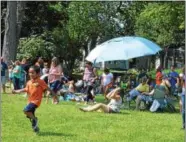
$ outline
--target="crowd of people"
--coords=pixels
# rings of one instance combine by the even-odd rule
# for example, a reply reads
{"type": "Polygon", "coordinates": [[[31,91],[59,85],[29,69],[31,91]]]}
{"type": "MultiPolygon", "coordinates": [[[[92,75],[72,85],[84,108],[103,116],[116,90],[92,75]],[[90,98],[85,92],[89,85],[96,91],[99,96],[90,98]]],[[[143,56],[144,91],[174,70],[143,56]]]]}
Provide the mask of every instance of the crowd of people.
{"type": "MultiPolygon", "coordinates": [[[[40,105],[43,96],[46,96],[46,104],[51,96],[53,104],[58,104],[60,100],[58,96],[63,97],[63,100],[83,101],[87,104],[91,103],[95,104],[93,105],[79,109],[84,112],[91,111],[101,111],[107,113],[119,113],[122,103],[122,99],[121,95],[124,91],[120,84],[115,84],[115,79],[114,75],[110,72],[108,68],[105,68],[101,76],[98,76],[96,68],[94,68],[92,62],[86,62],[84,71],[81,83],[81,85],[76,85],[75,80],[68,78],[64,75],[62,67],[58,59],[55,57],[51,59],[50,67],[48,62],[44,62],[43,58],[38,58],[37,62],[30,64],[25,58],[21,62],[17,60],[8,66],[1,57],[1,80],[2,84],[3,92],[6,93],[6,86],[5,88],[6,81],[6,69],[9,73],[9,82],[13,82],[13,93],[27,92],[28,96],[28,105],[24,108],[24,112],[29,119],[30,119],[32,123],[32,127],[35,132],[39,131],[37,124],[38,120],[35,115],[35,111],[40,105]],[[94,90],[95,88],[95,84],[97,80],[100,80],[100,87],[104,96],[105,102],[109,103],[106,106],[105,103],[96,103],[95,100],[96,95],[94,90]],[[77,90],[83,91],[84,95],[81,97],[76,95],[77,90]],[[80,86],[82,89],[79,89],[80,86]]],[[[126,99],[129,104],[134,99],[136,103],[136,110],[140,110],[140,106],[141,102],[145,102],[145,104],[151,104],[151,107],[155,100],[153,97],[157,89],[166,92],[162,104],[161,100],[159,108],[169,102],[171,97],[180,98],[179,104],[183,119],[183,128],[185,128],[185,72],[184,67],[180,75],[175,71],[174,66],[171,66],[169,73],[165,73],[161,67],[157,68],[156,74],[155,81],[153,81],[152,76],[147,74],[143,71],[140,72],[135,81],[136,82],[132,84],[130,80],[127,83],[128,92],[126,96],[126,99]]]]}

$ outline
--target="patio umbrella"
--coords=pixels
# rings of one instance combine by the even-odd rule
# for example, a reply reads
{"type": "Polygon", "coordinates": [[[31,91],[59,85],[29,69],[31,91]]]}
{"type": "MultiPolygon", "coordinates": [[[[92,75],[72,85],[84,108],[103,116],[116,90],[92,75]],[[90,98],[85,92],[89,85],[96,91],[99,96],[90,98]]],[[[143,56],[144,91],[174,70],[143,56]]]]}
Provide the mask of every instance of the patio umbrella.
{"type": "Polygon", "coordinates": [[[147,39],[141,37],[127,36],[125,37],[120,37],[109,40],[95,47],[89,54],[86,58],[86,60],[93,62],[113,61],[118,60],[126,60],[139,57],[150,55],[154,55],[155,54],[159,51],[161,51],[161,49],[158,45],[147,39]]]}

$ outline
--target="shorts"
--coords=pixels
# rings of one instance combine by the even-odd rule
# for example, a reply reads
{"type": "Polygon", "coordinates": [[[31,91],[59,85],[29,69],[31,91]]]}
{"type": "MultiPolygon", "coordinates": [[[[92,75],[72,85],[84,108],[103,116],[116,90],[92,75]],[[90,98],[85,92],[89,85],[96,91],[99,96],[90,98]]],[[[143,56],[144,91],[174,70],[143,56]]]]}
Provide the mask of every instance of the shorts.
{"type": "Polygon", "coordinates": [[[37,107],[38,106],[33,103],[29,103],[24,109],[23,111],[26,112],[32,112],[34,114],[35,111],[37,107]]]}
{"type": "Polygon", "coordinates": [[[56,81],[55,81],[49,84],[51,90],[55,92],[56,94],[58,90],[59,91],[61,89],[62,85],[60,81],[58,80],[56,81]]]}
{"type": "Polygon", "coordinates": [[[5,76],[1,76],[1,84],[4,85],[6,84],[6,77],[5,76]]]}
{"type": "Polygon", "coordinates": [[[142,101],[150,102],[154,101],[153,100],[152,96],[143,95],[139,95],[139,96],[142,101]]]}
{"type": "Polygon", "coordinates": [[[110,106],[109,108],[109,113],[118,113],[118,111],[114,111],[110,106]]]}

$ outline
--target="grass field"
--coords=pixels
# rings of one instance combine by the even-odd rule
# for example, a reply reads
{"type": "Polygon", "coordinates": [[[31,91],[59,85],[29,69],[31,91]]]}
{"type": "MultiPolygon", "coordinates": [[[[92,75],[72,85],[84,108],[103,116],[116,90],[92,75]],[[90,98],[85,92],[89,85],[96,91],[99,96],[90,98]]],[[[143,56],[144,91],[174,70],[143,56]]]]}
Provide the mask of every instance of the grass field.
{"type": "MultiPolygon", "coordinates": [[[[36,134],[32,131],[30,122],[26,118],[22,112],[23,108],[26,103],[26,98],[20,95],[13,96],[13,95],[2,94],[2,141],[5,142],[184,142],[184,132],[181,128],[181,115],[178,113],[161,113],[139,112],[132,110],[122,110],[120,114],[107,114],[96,112],[91,113],[79,111],[80,105],[75,102],[60,102],[60,105],[45,104],[45,100],[37,110],[36,114],[39,120],[40,133],[36,134]]],[[[101,101],[103,98],[100,96],[98,96],[97,101],[101,101]]]]}

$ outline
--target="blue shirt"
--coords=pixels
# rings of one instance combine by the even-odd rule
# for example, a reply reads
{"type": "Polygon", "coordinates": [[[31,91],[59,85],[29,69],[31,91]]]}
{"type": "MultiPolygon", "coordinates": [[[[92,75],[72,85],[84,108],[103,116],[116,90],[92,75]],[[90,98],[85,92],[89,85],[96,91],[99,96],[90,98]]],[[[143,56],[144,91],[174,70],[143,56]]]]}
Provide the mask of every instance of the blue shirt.
{"type": "Polygon", "coordinates": [[[177,72],[173,71],[174,72],[170,72],[168,76],[169,76],[169,80],[171,85],[171,87],[175,87],[176,82],[178,81],[175,79],[179,77],[177,76],[179,76],[177,72]]]}
{"type": "Polygon", "coordinates": [[[1,62],[1,76],[5,76],[5,72],[8,68],[7,64],[3,62],[1,62]]]}

